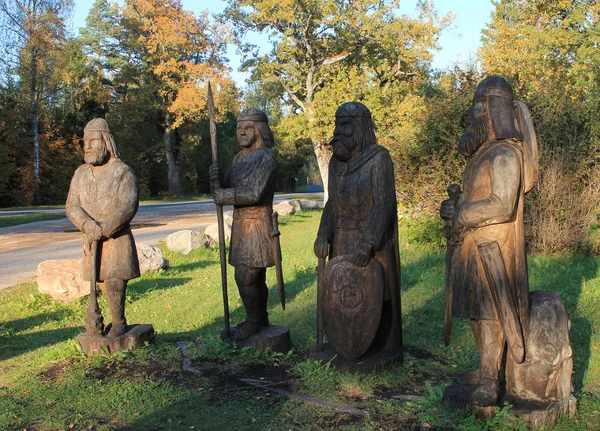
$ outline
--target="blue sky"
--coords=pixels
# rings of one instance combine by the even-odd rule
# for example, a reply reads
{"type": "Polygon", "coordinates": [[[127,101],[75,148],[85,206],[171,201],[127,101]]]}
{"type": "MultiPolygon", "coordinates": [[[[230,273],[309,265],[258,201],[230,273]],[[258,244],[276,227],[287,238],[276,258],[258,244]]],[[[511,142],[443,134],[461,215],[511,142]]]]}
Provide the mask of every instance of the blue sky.
{"type": "MultiPolygon", "coordinates": [[[[493,7],[491,0],[436,0],[435,8],[441,16],[451,12],[455,15],[453,27],[442,34],[439,42],[441,49],[434,56],[433,67],[443,69],[457,62],[465,62],[473,58],[480,44],[481,31],[489,21],[493,7]]],[[[225,2],[221,0],[182,0],[185,9],[197,11],[205,9],[209,9],[213,13],[220,13],[225,7],[225,2]]],[[[74,23],[74,30],[85,25],[85,18],[95,0],[75,0],[74,23]]],[[[236,53],[235,47],[230,47],[227,53],[232,71],[232,76],[241,88],[248,75],[237,71],[241,60],[236,53]]],[[[416,16],[417,12],[416,8],[417,0],[407,0],[401,2],[400,13],[416,16]]]]}

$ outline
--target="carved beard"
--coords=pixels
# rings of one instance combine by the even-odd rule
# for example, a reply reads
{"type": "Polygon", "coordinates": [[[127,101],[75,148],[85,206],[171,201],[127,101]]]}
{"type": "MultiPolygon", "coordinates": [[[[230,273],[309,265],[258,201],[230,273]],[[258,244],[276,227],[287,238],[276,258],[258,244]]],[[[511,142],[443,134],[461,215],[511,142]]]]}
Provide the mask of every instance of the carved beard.
{"type": "Polygon", "coordinates": [[[333,155],[339,160],[344,162],[351,158],[352,154],[353,147],[353,143],[352,138],[347,138],[343,136],[339,136],[333,138],[331,142],[333,149],[333,155]]]}
{"type": "Polygon", "coordinates": [[[105,149],[102,153],[91,150],[87,151],[86,151],[84,155],[84,159],[85,163],[90,164],[93,166],[98,166],[103,164],[107,161],[108,155],[108,153],[105,149]]]}
{"type": "Polygon", "coordinates": [[[458,151],[466,157],[472,156],[490,137],[490,128],[487,116],[488,115],[474,118],[473,124],[468,126],[459,140],[458,145],[458,151]]]}

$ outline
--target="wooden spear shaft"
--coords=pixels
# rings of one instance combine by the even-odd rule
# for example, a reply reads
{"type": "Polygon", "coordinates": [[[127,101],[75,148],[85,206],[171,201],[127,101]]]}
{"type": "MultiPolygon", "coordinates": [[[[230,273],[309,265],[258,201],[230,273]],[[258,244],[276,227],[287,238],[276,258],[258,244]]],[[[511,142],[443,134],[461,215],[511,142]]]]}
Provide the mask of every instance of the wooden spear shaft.
{"type": "MultiPolygon", "coordinates": [[[[227,338],[231,338],[227,283],[227,267],[225,243],[223,205],[216,205],[218,225],[219,244],[221,268],[222,290],[224,309],[225,334],[227,338]]],[[[212,154],[212,161],[213,165],[218,165],[218,158],[217,139],[213,97],[211,86],[209,81],[208,88],[208,102],[210,135],[212,154]]],[[[212,189],[220,188],[220,182],[218,178],[215,182],[211,182],[212,189]]]]}

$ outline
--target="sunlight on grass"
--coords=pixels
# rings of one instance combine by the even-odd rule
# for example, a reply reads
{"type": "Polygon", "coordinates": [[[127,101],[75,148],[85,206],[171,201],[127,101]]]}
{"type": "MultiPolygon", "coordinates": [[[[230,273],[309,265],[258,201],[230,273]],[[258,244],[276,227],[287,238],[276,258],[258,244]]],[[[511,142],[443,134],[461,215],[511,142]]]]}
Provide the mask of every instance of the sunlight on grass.
{"type": "MultiPolygon", "coordinates": [[[[316,260],[311,250],[321,211],[309,211],[280,219],[287,304],[285,312],[279,304],[274,269],[268,271],[270,321],[290,327],[294,351],[287,353],[260,352],[224,346],[217,334],[224,325],[218,250],[199,249],[186,256],[161,249],[171,264],[170,269],[147,274],[129,284],[126,308],[129,323],[152,323],[157,333],[156,342],[135,351],[88,358],[82,355],[74,338],[82,330],[87,297],[67,306],[38,293],[34,283],[19,285],[0,293],[0,429],[32,428],[46,430],[92,427],[97,430],[202,429],[286,430],[291,429],[406,429],[427,423],[435,428],[472,430],[481,425],[473,417],[440,407],[441,392],[452,376],[477,365],[477,353],[468,321],[455,319],[451,345],[445,348],[442,338],[443,310],[444,255],[434,248],[406,244],[406,233],[400,231],[403,287],[402,299],[405,364],[366,374],[346,373],[306,358],[306,353],[315,343],[316,260]],[[371,416],[362,419],[240,385],[236,378],[249,375],[284,381],[293,390],[367,410],[371,416]],[[186,340],[194,366],[202,371],[202,376],[183,373],[176,341],[186,340]],[[416,402],[393,398],[399,394],[420,396],[416,402]]],[[[575,354],[574,385],[580,404],[577,420],[560,423],[555,429],[589,430],[587,423],[600,424],[600,259],[575,256],[529,256],[531,289],[557,290],[563,298],[573,321],[571,336],[575,354]]],[[[245,314],[233,278],[233,268],[228,266],[228,288],[232,325],[242,320],[245,314]]],[[[106,309],[104,298],[100,298],[101,308],[106,309]]]]}

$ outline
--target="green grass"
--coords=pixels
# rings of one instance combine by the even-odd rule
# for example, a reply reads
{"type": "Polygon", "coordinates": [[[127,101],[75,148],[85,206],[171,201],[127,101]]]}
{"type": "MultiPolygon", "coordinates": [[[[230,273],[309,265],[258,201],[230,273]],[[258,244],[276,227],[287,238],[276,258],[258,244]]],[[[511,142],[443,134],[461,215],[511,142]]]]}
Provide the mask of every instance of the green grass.
{"type": "Polygon", "coordinates": [[[0,228],[14,226],[32,222],[52,220],[61,219],[67,216],[63,214],[27,214],[25,215],[3,216],[0,217],[0,228]]]}
{"type": "MultiPolygon", "coordinates": [[[[350,374],[307,359],[306,353],[315,343],[316,260],[311,251],[321,212],[306,211],[293,216],[280,218],[286,287],[288,302],[284,312],[278,304],[274,270],[268,270],[269,309],[272,322],[290,327],[294,351],[283,354],[225,347],[217,335],[223,324],[218,250],[201,249],[184,256],[165,251],[172,268],[146,275],[129,283],[127,313],[129,323],[152,323],[157,333],[156,342],[134,351],[89,358],[81,354],[74,337],[82,330],[87,298],[67,306],[37,293],[35,284],[22,284],[0,293],[0,430],[30,429],[41,430],[85,429],[102,430],[283,430],[336,429],[350,430],[413,429],[429,424],[435,429],[488,430],[524,429],[522,423],[513,421],[505,410],[492,422],[478,422],[476,418],[440,406],[441,394],[452,376],[477,364],[477,355],[468,321],[455,319],[451,346],[445,348],[442,341],[444,257],[436,247],[407,244],[401,231],[403,292],[402,303],[406,363],[368,374],[350,374]],[[287,382],[291,390],[365,409],[371,416],[361,419],[239,384],[238,378],[249,376],[287,382]],[[179,339],[187,341],[193,366],[203,371],[201,376],[181,372],[181,357],[176,344],[179,339]],[[425,397],[415,402],[392,398],[398,394],[413,394],[425,397]]],[[[557,290],[563,297],[573,322],[571,334],[575,358],[574,385],[580,404],[576,420],[561,423],[553,430],[591,430],[600,422],[600,259],[575,256],[531,256],[529,262],[531,289],[557,290]]],[[[230,306],[233,324],[243,319],[244,313],[229,266],[228,271],[230,306]]]]}

